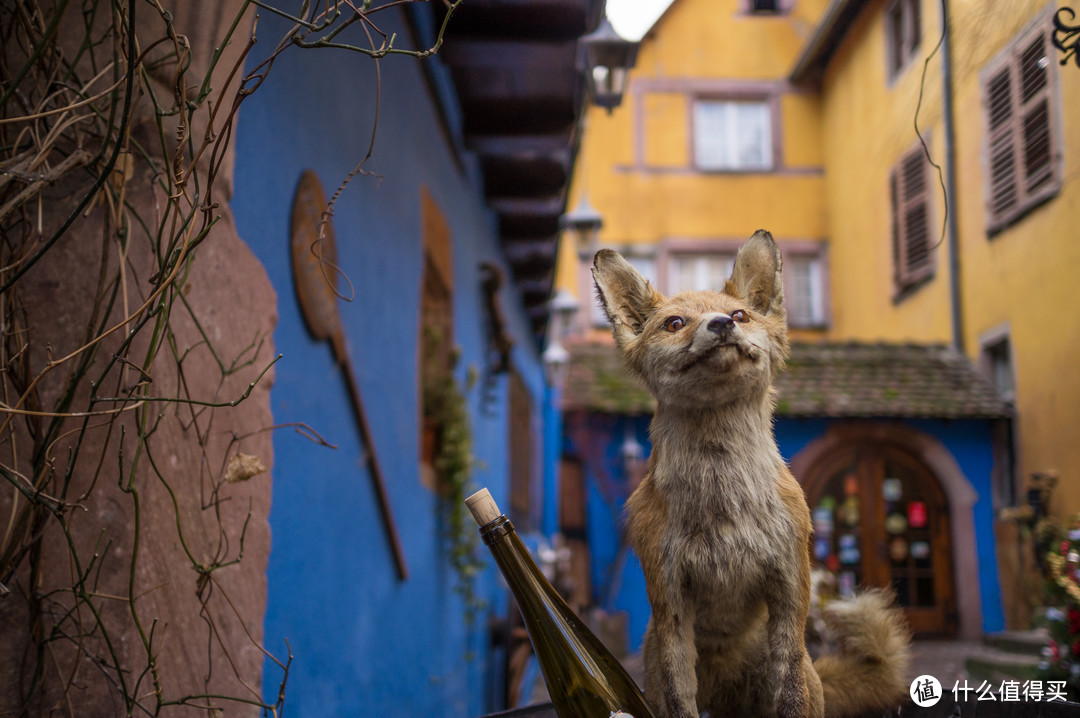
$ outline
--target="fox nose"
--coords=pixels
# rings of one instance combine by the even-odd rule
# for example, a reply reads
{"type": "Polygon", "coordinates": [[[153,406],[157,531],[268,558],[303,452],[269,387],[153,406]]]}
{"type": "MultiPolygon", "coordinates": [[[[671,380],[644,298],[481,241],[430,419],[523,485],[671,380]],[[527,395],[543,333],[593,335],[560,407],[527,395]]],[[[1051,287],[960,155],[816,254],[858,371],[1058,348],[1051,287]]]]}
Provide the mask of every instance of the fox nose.
{"type": "Polygon", "coordinates": [[[720,315],[711,319],[706,326],[707,330],[718,335],[723,336],[729,333],[734,326],[734,321],[730,316],[724,315],[720,315]]]}

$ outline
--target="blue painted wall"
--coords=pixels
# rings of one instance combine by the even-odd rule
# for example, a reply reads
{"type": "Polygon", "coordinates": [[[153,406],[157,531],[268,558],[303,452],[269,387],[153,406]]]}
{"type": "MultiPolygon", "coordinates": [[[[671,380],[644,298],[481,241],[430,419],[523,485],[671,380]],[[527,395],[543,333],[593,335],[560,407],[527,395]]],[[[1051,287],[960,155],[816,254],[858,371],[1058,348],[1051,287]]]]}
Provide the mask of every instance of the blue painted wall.
{"type": "MultiPolygon", "coordinates": [[[[339,262],[356,292],[353,301],[339,303],[346,336],[411,573],[407,582],[397,580],[345,389],[328,344],[310,340],[294,296],[289,257],[289,212],[296,183],[303,169],[315,169],[329,196],[368,150],[376,97],[375,64],[369,57],[338,51],[289,50],[279,57],[263,86],[243,105],[239,115],[233,207],[239,232],[264,264],[278,292],[276,347],[285,357],[275,367],[272,401],[275,423],[304,422],[339,448],[322,448],[286,427],[274,433],[272,533],[264,643],[270,652],[284,658],[287,640],[294,656],[285,693],[288,716],[474,716],[498,707],[498,655],[490,650],[485,615],[468,628],[445,552],[437,498],[420,484],[418,433],[418,346],[422,258],[420,204],[421,186],[425,184],[448,220],[453,239],[455,342],[461,346],[460,380],[470,365],[483,368],[485,334],[478,266],[483,261],[506,265],[470,158],[459,168],[439,122],[439,107],[429,95],[418,59],[391,56],[381,61],[382,93],[374,155],[365,167],[379,177],[358,176],[341,195],[334,216],[339,262]]],[[[481,412],[479,388],[469,394],[477,467],[474,484],[489,487],[497,500],[508,506],[507,390],[500,378],[489,410],[481,412]]],[[[545,477],[553,483],[556,445],[543,428],[547,389],[517,292],[511,286],[503,298],[510,331],[517,339],[512,359],[533,396],[545,477]]],[[[478,580],[479,590],[500,613],[507,605],[485,548],[478,548],[489,567],[478,580]]],[[[260,20],[261,52],[288,27],[266,12],[260,20]]],[[[263,694],[272,701],[283,673],[274,663],[265,663],[263,694]]],[[[402,16],[383,11],[378,17],[384,30],[408,37],[402,16]]],[[[554,525],[553,502],[545,507],[544,526],[554,525]]],[[[452,89],[443,82],[438,92],[452,97],[452,89]]]]}
{"type": "MultiPolygon", "coordinates": [[[[629,645],[633,651],[641,647],[650,612],[641,566],[631,551],[620,551],[619,536],[624,501],[627,493],[626,476],[619,464],[618,454],[628,422],[636,439],[650,450],[647,433],[648,418],[604,417],[601,422],[609,430],[601,460],[585,461],[587,489],[588,535],[591,554],[594,601],[604,609],[626,611],[629,619],[629,645]]],[[[993,509],[991,505],[992,446],[990,423],[983,421],[954,421],[910,420],[901,423],[934,436],[949,450],[979,496],[973,510],[976,536],[984,632],[993,632],[1004,628],[993,531],[993,509]]],[[[824,435],[830,424],[828,420],[780,419],[776,425],[776,436],[782,455],[789,460],[814,440],[824,435]]],[[[566,437],[562,450],[568,454],[583,457],[588,450],[566,437]]]]}

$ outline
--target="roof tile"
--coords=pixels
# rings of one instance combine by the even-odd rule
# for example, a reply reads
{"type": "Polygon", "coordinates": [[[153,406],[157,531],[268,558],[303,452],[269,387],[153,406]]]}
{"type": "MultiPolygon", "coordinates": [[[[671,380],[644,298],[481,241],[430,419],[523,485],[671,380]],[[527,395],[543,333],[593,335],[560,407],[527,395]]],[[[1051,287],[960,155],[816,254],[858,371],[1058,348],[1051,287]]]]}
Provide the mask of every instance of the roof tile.
{"type": "MultiPolygon", "coordinates": [[[[794,343],[787,370],[776,380],[778,417],[818,417],[1001,418],[1013,416],[1012,406],[998,395],[993,385],[978,373],[968,357],[945,345],[850,343],[794,343]]],[[[584,410],[618,414],[651,414],[656,402],[635,380],[628,376],[613,344],[609,342],[582,342],[568,345],[571,357],[563,403],[564,410],[584,410]]]]}

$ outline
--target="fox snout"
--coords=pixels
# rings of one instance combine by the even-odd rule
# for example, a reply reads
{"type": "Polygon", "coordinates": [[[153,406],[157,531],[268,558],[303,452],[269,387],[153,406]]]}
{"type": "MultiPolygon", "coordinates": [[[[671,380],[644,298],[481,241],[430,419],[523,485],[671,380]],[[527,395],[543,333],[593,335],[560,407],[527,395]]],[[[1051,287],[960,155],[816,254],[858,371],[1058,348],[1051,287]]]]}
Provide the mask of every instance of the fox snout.
{"type": "Polygon", "coordinates": [[[728,313],[714,312],[701,316],[687,348],[689,355],[697,357],[725,345],[737,343],[735,320],[728,313]]]}
{"type": "Polygon", "coordinates": [[[731,334],[735,326],[735,322],[733,318],[725,314],[720,314],[710,317],[704,317],[706,330],[719,336],[722,340],[726,340],[731,334]]]}

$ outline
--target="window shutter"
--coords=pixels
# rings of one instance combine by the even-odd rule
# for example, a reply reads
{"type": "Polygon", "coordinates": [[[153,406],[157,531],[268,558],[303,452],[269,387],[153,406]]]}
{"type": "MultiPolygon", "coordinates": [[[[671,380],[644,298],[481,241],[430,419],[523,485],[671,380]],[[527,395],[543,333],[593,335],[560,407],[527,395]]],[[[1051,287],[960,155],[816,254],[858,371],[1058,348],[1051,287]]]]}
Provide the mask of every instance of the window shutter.
{"type": "Polygon", "coordinates": [[[1047,68],[1049,60],[1045,45],[1045,38],[1041,33],[1034,41],[1024,48],[1019,57],[1020,94],[1022,123],[1023,165],[1026,192],[1035,191],[1053,177],[1050,143],[1050,122],[1047,68]]]}
{"type": "Polygon", "coordinates": [[[894,272],[898,290],[903,290],[931,273],[933,268],[931,247],[930,214],[930,187],[927,170],[928,165],[923,151],[920,147],[903,157],[894,171],[890,181],[894,212],[893,230],[894,272]]]}
{"type": "Polygon", "coordinates": [[[1058,191],[1061,180],[1056,160],[1053,101],[1048,36],[1043,28],[1014,42],[986,79],[983,89],[986,112],[988,179],[988,228],[991,233],[1004,227],[1032,207],[1058,191]]]}
{"type": "Polygon", "coordinates": [[[905,205],[904,242],[904,261],[906,274],[910,275],[929,267],[930,251],[929,210],[929,185],[927,178],[925,155],[920,151],[916,151],[905,159],[903,169],[903,200],[905,205]]]}
{"type": "Polygon", "coordinates": [[[509,462],[510,478],[510,507],[517,526],[527,530],[535,529],[538,512],[533,502],[534,484],[534,466],[532,424],[533,405],[531,396],[521,376],[515,369],[510,372],[509,391],[508,441],[510,452],[509,462]]]}
{"type": "Polygon", "coordinates": [[[1013,108],[1011,68],[1007,66],[989,79],[986,90],[989,133],[989,164],[990,210],[993,217],[1002,217],[1018,204],[1014,139],[1016,121],[1013,108]]]}

